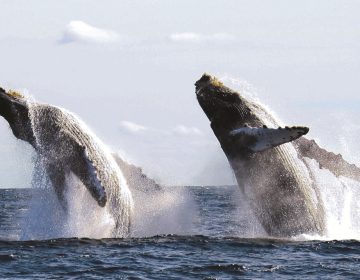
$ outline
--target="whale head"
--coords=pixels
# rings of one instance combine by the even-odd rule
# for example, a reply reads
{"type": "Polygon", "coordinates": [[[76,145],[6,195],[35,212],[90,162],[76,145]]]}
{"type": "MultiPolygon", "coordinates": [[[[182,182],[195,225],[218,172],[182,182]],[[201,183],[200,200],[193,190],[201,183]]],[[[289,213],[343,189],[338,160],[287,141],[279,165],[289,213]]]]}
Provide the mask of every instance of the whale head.
{"type": "Polygon", "coordinates": [[[223,149],[228,156],[232,158],[239,156],[241,157],[245,154],[263,151],[297,139],[308,132],[309,128],[301,126],[285,127],[286,128],[276,127],[276,120],[269,121],[270,116],[263,107],[251,100],[246,98],[239,93],[223,85],[217,78],[205,73],[195,84],[197,98],[200,105],[210,121],[212,130],[219,141],[223,149]],[[272,123],[272,128],[267,127],[268,122],[272,123]]]}
{"type": "Polygon", "coordinates": [[[251,125],[255,126],[260,125],[251,110],[251,103],[238,93],[223,85],[217,78],[205,73],[195,84],[197,98],[200,105],[210,121],[215,133],[218,131],[228,132],[245,125],[251,125]]]}
{"type": "Polygon", "coordinates": [[[29,143],[35,147],[35,139],[29,115],[29,108],[28,103],[25,97],[19,93],[15,91],[11,91],[6,92],[4,89],[0,88],[0,115],[6,119],[10,126],[15,137],[19,139],[23,140],[29,143]]]}

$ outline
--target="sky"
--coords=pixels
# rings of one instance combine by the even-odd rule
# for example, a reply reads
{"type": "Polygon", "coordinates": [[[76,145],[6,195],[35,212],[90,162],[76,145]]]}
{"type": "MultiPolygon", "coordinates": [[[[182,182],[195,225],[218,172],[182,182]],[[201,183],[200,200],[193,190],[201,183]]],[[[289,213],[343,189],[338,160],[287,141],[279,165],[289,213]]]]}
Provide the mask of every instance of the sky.
{"type": "MultiPolygon", "coordinates": [[[[246,88],[262,102],[272,109],[285,124],[310,126],[309,138],[314,138],[327,149],[341,153],[350,161],[360,164],[358,145],[360,108],[360,40],[359,1],[333,1],[329,0],[307,1],[254,1],[171,1],[165,0],[149,1],[79,1],[0,0],[0,86],[25,92],[38,101],[63,107],[75,113],[114,151],[120,152],[126,159],[142,167],[147,174],[166,185],[213,185],[234,184],[234,177],[208,122],[195,97],[194,83],[205,71],[223,79],[227,85],[236,89],[246,88]]],[[[34,152],[27,144],[15,139],[4,119],[0,119],[0,187],[27,187],[31,179],[34,152]]]]}

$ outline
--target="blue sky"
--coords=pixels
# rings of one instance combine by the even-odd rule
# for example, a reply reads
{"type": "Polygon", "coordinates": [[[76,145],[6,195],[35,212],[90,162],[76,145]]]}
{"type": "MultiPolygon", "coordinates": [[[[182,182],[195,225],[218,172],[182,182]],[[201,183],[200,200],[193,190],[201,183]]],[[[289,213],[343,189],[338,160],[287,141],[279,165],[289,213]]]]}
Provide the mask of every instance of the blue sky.
{"type": "MultiPolygon", "coordinates": [[[[360,1],[187,1],[8,1],[0,0],[1,13],[0,22],[0,86],[26,91],[37,100],[65,107],[78,115],[115,151],[120,151],[131,161],[144,167],[145,171],[163,183],[170,185],[195,184],[232,184],[234,179],[224,156],[195,97],[193,84],[205,71],[224,78],[227,84],[236,88],[251,84],[251,91],[281,117],[283,123],[310,126],[310,137],[317,139],[326,148],[342,153],[350,160],[358,163],[357,140],[359,133],[360,85],[360,22],[358,18],[360,1]]],[[[31,177],[31,149],[13,137],[3,118],[0,122],[0,187],[17,187],[27,185],[31,177]]]]}

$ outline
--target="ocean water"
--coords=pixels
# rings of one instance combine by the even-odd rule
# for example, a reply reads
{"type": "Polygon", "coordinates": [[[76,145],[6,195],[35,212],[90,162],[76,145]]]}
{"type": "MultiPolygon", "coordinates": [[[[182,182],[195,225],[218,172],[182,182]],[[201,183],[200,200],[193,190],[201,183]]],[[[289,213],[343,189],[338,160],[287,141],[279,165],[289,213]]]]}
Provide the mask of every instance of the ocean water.
{"type": "Polygon", "coordinates": [[[135,213],[134,223],[131,236],[117,239],[98,236],[96,238],[82,237],[80,228],[97,227],[92,223],[82,222],[78,224],[65,223],[66,227],[78,229],[78,235],[71,237],[76,231],[67,231],[54,229],[54,224],[62,222],[55,217],[52,224],[45,217],[50,215],[48,208],[36,210],[37,216],[32,213],[35,202],[41,199],[48,200],[41,189],[0,189],[0,279],[7,279],[360,279],[360,242],[353,239],[334,240],[330,238],[319,240],[315,238],[301,237],[285,239],[276,239],[267,237],[252,215],[237,186],[226,187],[190,187],[174,188],[164,197],[150,198],[146,202],[146,196],[135,195],[135,203],[138,209],[135,213]]]}

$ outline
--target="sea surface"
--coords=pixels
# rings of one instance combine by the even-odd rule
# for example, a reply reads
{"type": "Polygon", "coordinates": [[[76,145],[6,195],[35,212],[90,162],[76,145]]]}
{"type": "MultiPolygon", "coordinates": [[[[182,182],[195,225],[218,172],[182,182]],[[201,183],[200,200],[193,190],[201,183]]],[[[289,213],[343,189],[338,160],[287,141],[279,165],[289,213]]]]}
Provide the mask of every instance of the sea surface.
{"type": "MultiPolygon", "coordinates": [[[[165,207],[164,211],[156,212],[149,223],[149,212],[142,219],[138,217],[133,229],[134,233],[128,238],[88,238],[56,236],[52,238],[25,240],[23,232],[29,217],[36,219],[33,214],[29,216],[30,204],[39,197],[39,190],[29,189],[0,189],[0,279],[7,279],[360,279],[360,242],[355,240],[317,240],[302,238],[276,239],[266,236],[241,199],[238,188],[234,186],[225,187],[183,187],[177,200],[184,202],[171,207],[165,207]],[[141,228],[140,223],[148,224],[145,228],[141,228]],[[174,228],[174,223],[181,225],[174,228]],[[185,192],[187,199],[183,199],[185,192]]],[[[47,231],[46,225],[42,224],[42,231],[47,231]]],[[[42,219],[47,213],[42,213],[38,219],[42,219]]],[[[162,203],[158,203],[159,207],[153,209],[164,207],[162,203]]]]}

